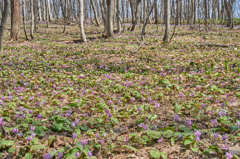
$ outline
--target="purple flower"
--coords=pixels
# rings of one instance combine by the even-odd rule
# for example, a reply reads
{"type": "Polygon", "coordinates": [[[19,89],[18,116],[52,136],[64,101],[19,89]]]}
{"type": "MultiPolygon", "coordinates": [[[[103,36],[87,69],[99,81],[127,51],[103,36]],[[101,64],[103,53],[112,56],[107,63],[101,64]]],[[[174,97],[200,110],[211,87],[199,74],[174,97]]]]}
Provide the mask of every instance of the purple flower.
{"type": "Polygon", "coordinates": [[[227,112],[226,110],[221,110],[220,112],[219,110],[219,115],[220,117],[225,116],[226,116],[227,112]]]}
{"type": "Polygon", "coordinates": [[[155,103],[155,106],[157,110],[160,106],[160,104],[159,103],[155,103]]]}
{"type": "Polygon", "coordinates": [[[15,128],[11,131],[15,134],[17,134],[19,131],[19,129],[17,128],[15,128]]]}
{"type": "Polygon", "coordinates": [[[2,127],[4,123],[3,120],[2,116],[1,118],[0,116],[0,127],[2,127]]]}
{"type": "Polygon", "coordinates": [[[211,119],[211,122],[215,127],[218,123],[217,119],[213,119],[212,121],[211,119]]]}
{"type": "Polygon", "coordinates": [[[106,109],[107,116],[110,118],[112,118],[112,115],[109,109],[106,109]]]}
{"type": "Polygon", "coordinates": [[[233,157],[232,153],[230,152],[226,152],[226,154],[225,154],[227,159],[232,159],[233,157]]]}
{"type": "Polygon", "coordinates": [[[205,109],[206,108],[206,104],[202,104],[202,108],[205,109]]]}
{"type": "Polygon", "coordinates": [[[76,123],[74,122],[72,122],[71,126],[74,128],[76,125],[76,123]]]}
{"type": "Polygon", "coordinates": [[[63,152],[59,152],[58,154],[58,158],[56,159],[61,159],[63,156],[63,152]]]}
{"type": "Polygon", "coordinates": [[[34,138],[36,135],[37,134],[33,133],[30,135],[34,138]]]}
{"type": "Polygon", "coordinates": [[[219,136],[219,134],[218,133],[214,133],[213,135],[215,140],[217,140],[219,136]]]}
{"type": "Polygon", "coordinates": [[[191,127],[192,125],[192,120],[188,120],[187,123],[188,127],[191,127]]]}
{"type": "Polygon", "coordinates": [[[176,122],[180,121],[180,119],[179,115],[175,115],[174,119],[176,122]]]}
{"type": "Polygon", "coordinates": [[[31,126],[31,128],[30,128],[33,133],[35,130],[35,126],[31,126]]]}
{"type": "Polygon", "coordinates": [[[127,136],[126,135],[125,142],[128,142],[129,141],[129,137],[127,136]]]}
{"type": "Polygon", "coordinates": [[[52,157],[50,153],[48,153],[44,155],[44,159],[51,159],[52,157]]]}
{"type": "Polygon", "coordinates": [[[97,133],[96,136],[97,140],[99,137],[99,133],[97,133]]]}
{"type": "Polygon", "coordinates": [[[80,142],[84,148],[88,143],[88,140],[86,139],[85,139],[80,142]]]}
{"type": "Polygon", "coordinates": [[[81,154],[78,152],[76,152],[75,155],[75,157],[79,158],[81,154]]]}
{"type": "Polygon", "coordinates": [[[198,130],[194,133],[195,136],[197,141],[200,141],[201,132],[198,130]]]}
{"type": "Polygon", "coordinates": [[[138,111],[139,113],[143,110],[142,109],[141,107],[138,107],[138,111]]]}
{"type": "Polygon", "coordinates": [[[75,140],[77,137],[78,136],[77,133],[73,133],[73,139],[75,140]]]}
{"type": "Polygon", "coordinates": [[[228,136],[226,134],[222,136],[222,140],[224,141],[228,139],[228,136]]]}
{"type": "Polygon", "coordinates": [[[182,99],[183,98],[185,97],[184,93],[181,92],[179,95],[182,99]]]}
{"type": "Polygon", "coordinates": [[[42,117],[42,115],[40,114],[38,114],[37,118],[41,119],[42,117]]]}
{"type": "Polygon", "coordinates": [[[29,114],[32,114],[33,112],[33,110],[29,110],[29,114]]]}
{"type": "Polygon", "coordinates": [[[88,156],[90,157],[94,156],[93,155],[91,151],[88,151],[88,156]]]}
{"type": "Polygon", "coordinates": [[[32,140],[32,136],[28,136],[27,139],[27,141],[31,142],[30,141],[32,140]]]}

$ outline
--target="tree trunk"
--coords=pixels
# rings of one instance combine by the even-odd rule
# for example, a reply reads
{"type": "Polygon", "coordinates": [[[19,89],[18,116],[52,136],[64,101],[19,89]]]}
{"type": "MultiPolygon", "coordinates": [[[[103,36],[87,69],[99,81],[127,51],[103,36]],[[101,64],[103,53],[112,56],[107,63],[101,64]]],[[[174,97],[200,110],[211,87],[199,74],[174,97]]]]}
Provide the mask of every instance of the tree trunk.
{"type": "Polygon", "coordinates": [[[154,0],[154,2],[155,6],[154,4],[155,16],[155,24],[158,24],[158,1],[155,2],[154,0]]]}
{"type": "Polygon", "coordinates": [[[79,10],[80,14],[79,12],[80,24],[80,30],[82,41],[85,42],[87,41],[85,32],[84,27],[84,4],[83,0],[79,0],[79,6],[80,4],[79,8],[80,6],[79,10]]]}
{"type": "Polygon", "coordinates": [[[30,0],[30,4],[31,8],[30,6],[31,10],[31,24],[30,33],[31,39],[34,39],[33,33],[34,31],[34,24],[35,26],[34,21],[35,23],[34,17],[35,19],[34,10],[34,1],[32,0],[30,0]]]}
{"type": "Polygon", "coordinates": [[[29,40],[27,35],[26,26],[25,16],[26,14],[26,5],[25,0],[22,0],[22,13],[23,27],[24,33],[26,40],[29,40]]]}
{"type": "Polygon", "coordinates": [[[121,23],[120,8],[120,0],[118,0],[116,1],[117,15],[117,31],[119,34],[122,30],[121,23]]]}
{"type": "Polygon", "coordinates": [[[164,42],[168,42],[169,40],[170,23],[170,0],[164,0],[164,16],[165,28],[165,32],[163,40],[164,42]]]}
{"type": "Polygon", "coordinates": [[[93,0],[89,0],[91,1],[91,5],[94,13],[94,18],[97,26],[100,26],[100,22],[99,22],[96,8],[95,4],[96,2],[97,4],[97,1],[92,2],[94,1],[93,0]],[[94,2],[95,2],[95,3],[94,3],[94,2]]]}
{"type": "Polygon", "coordinates": [[[139,8],[141,0],[136,0],[132,1],[134,0],[130,1],[130,3],[132,14],[132,24],[131,31],[134,31],[139,19],[139,14],[138,16],[139,8]]]}
{"type": "Polygon", "coordinates": [[[3,49],[2,46],[2,42],[4,34],[6,24],[7,18],[9,11],[8,6],[9,8],[9,2],[8,0],[4,0],[4,7],[2,12],[2,16],[0,30],[0,51],[1,53],[3,49]]]}
{"type": "Polygon", "coordinates": [[[112,0],[106,0],[107,7],[107,11],[106,20],[107,24],[106,27],[107,27],[106,29],[107,37],[112,37],[113,35],[113,12],[112,8],[113,10],[113,5],[112,0]]]}
{"type": "Polygon", "coordinates": [[[46,2],[47,8],[46,9],[48,10],[48,14],[49,18],[48,16],[49,21],[52,21],[53,19],[51,8],[50,0],[46,0],[46,2]]]}
{"type": "Polygon", "coordinates": [[[11,0],[11,32],[10,36],[12,40],[18,40],[20,32],[21,21],[20,10],[20,1],[18,0],[11,0]]]}
{"type": "Polygon", "coordinates": [[[41,23],[42,19],[42,15],[41,8],[41,4],[40,0],[38,0],[38,10],[39,20],[41,23]]]}

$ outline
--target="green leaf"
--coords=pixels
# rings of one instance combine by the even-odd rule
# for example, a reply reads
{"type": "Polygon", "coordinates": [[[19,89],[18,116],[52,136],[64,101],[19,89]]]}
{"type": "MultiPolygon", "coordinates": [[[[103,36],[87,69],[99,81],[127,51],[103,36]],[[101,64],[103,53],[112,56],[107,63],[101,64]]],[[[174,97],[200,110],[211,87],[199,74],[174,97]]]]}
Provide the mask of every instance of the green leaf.
{"type": "Polygon", "coordinates": [[[12,140],[6,140],[4,139],[0,141],[0,148],[4,148],[13,146],[14,145],[14,141],[12,140]]]}
{"type": "Polygon", "coordinates": [[[161,155],[160,151],[155,149],[151,150],[149,152],[151,158],[156,159],[160,159],[161,155]]]}
{"type": "Polygon", "coordinates": [[[162,159],[167,159],[168,157],[167,158],[167,153],[165,152],[160,152],[160,155],[162,159]]]}
{"type": "Polygon", "coordinates": [[[25,154],[24,159],[32,159],[33,157],[34,156],[30,153],[26,153],[28,154],[25,154]]]}
{"type": "Polygon", "coordinates": [[[193,141],[188,139],[186,139],[185,141],[184,139],[184,144],[185,146],[190,144],[194,142],[193,141]]]}
{"type": "Polygon", "coordinates": [[[182,106],[178,104],[175,104],[174,108],[175,112],[175,113],[179,113],[182,108],[182,106]]]}
{"type": "Polygon", "coordinates": [[[45,149],[46,146],[44,145],[32,145],[31,147],[31,151],[35,151],[45,149]]]}
{"type": "Polygon", "coordinates": [[[146,131],[147,135],[154,139],[158,139],[162,136],[162,132],[153,130],[150,130],[146,131]]]}

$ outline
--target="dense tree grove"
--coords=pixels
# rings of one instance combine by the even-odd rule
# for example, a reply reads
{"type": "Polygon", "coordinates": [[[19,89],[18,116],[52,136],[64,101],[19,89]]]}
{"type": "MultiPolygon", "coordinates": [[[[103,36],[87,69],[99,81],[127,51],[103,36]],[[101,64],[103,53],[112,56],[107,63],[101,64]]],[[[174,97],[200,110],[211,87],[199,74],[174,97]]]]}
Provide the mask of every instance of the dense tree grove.
{"type": "MultiPolygon", "coordinates": [[[[18,38],[21,20],[23,20],[23,26],[27,22],[31,25],[30,30],[30,37],[33,38],[33,32],[37,30],[37,25],[43,22],[47,24],[50,22],[64,23],[64,33],[67,25],[73,23],[79,23],[81,28],[81,34],[85,42],[84,34],[83,23],[95,23],[98,27],[102,21],[105,27],[105,33],[107,37],[113,36],[115,27],[116,27],[116,34],[122,31],[121,27],[127,23],[132,23],[131,27],[128,29],[133,32],[137,24],[144,23],[145,19],[149,18],[148,23],[153,23],[158,24],[165,23],[166,29],[164,39],[166,42],[168,38],[168,31],[171,24],[181,25],[186,24],[190,25],[199,24],[205,24],[207,30],[210,24],[223,24],[233,28],[234,24],[234,16],[239,14],[239,1],[233,0],[171,0],[167,1],[163,0],[156,0],[155,5],[153,0],[82,0],[84,1],[76,0],[11,0],[11,38],[16,41],[18,38]],[[150,10],[154,3],[154,10],[151,12],[149,17],[147,17],[150,10]],[[20,7],[22,7],[22,11],[20,13],[20,7]],[[170,4],[165,6],[164,3],[170,4]],[[23,19],[19,17],[23,15],[23,19]]],[[[5,1],[0,2],[2,12],[1,15],[8,10],[4,10],[5,1]]],[[[25,34],[27,39],[26,27],[24,27],[25,34]]]]}

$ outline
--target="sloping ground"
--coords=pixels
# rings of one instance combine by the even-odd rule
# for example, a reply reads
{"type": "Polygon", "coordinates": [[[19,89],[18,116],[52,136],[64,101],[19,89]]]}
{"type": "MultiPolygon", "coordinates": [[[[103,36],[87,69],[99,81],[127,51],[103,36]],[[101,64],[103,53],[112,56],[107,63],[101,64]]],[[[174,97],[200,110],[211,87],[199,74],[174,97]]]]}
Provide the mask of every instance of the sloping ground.
{"type": "Polygon", "coordinates": [[[5,41],[5,52],[0,55],[0,123],[2,127],[0,134],[0,158],[55,158],[63,156],[63,158],[73,159],[77,156],[84,158],[110,158],[114,159],[137,158],[187,158],[231,158],[231,155],[239,158],[240,124],[240,46],[239,30],[214,30],[207,32],[200,32],[192,30],[186,27],[178,28],[174,41],[168,45],[161,43],[162,33],[163,28],[159,27],[157,32],[155,26],[149,26],[143,46],[139,49],[140,42],[138,40],[139,30],[133,33],[127,32],[112,39],[100,39],[101,29],[91,26],[87,27],[87,34],[92,40],[85,44],[78,43],[78,28],[73,26],[69,27],[67,33],[63,34],[59,26],[55,25],[48,29],[40,29],[34,41],[26,42],[22,39],[19,43],[5,41]]]}

